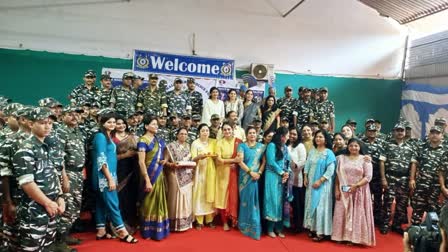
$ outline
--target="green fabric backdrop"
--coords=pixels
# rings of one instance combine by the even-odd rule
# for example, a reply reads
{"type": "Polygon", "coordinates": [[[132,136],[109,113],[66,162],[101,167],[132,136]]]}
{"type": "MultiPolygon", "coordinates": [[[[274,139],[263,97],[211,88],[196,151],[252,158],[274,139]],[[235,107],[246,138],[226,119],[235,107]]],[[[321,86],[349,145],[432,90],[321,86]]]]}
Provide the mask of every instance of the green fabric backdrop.
{"type": "MultiPolygon", "coordinates": [[[[100,74],[102,67],[129,69],[133,66],[131,60],[93,56],[77,55],[21,50],[0,49],[0,72],[3,77],[0,87],[0,94],[11,98],[15,101],[27,104],[36,104],[37,100],[43,97],[53,97],[64,103],[68,102],[67,95],[74,87],[82,82],[83,73],[88,69],[92,69],[100,74]]],[[[351,78],[328,77],[284,74],[276,74],[276,80],[277,96],[283,96],[283,90],[285,86],[290,85],[294,87],[294,96],[297,97],[297,91],[300,86],[306,86],[314,88],[325,86],[329,88],[329,99],[335,101],[337,130],[349,117],[358,121],[358,131],[363,131],[363,121],[368,117],[373,117],[382,120],[384,129],[390,129],[398,118],[400,106],[402,80],[386,80],[351,78]]],[[[243,72],[238,71],[236,76],[240,76],[243,72]]]]}

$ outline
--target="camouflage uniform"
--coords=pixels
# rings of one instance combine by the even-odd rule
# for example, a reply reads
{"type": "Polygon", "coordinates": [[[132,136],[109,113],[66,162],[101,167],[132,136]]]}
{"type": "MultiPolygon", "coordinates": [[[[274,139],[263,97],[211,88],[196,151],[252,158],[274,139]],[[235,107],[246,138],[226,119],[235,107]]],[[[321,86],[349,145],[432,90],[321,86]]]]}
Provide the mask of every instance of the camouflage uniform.
{"type": "Polygon", "coordinates": [[[415,153],[412,147],[409,143],[405,142],[399,145],[395,140],[393,140],[385,144],[383,151],[380,156],[379,160],[384,161],[385,171],[385,176],[388,184],[388,188],[384,193],[384,201],[382,217],[383,217],[383,229],[388,228],[391,215],[391,207],[395,198],[396,204],[393,225],[394,227],[398,227],[402,224],[408,222],[407,215],[407,209],[409,198],[409,177],[410,171],[409,167],[412,162],[416,162],[415,157],[415,153]]]}
{"type": "Polygon", "coordinates": [[[169,128],[165,126],[166,127],[162,127],[158,128],[156,135],[158,138],[163,139],[166,143],[170,143],[170,132],[171,132],[169,128]]]}
{"type": "Polygon", "coordinates": [[[212,127],[210,127],[209,130],[209,138],[213,139],[217,139],[218,131],[219,133],[219,128],[216,128],[216,129],[212,127]]]}
{"type": "Polygon", "coordinates": [[[82,84],[78,86],[70,93],[70,101],[72,105],[81,106],[87,103],[90,104],[94,103],[98,100],[98,96],[100,92],[99,88],[93,85],[90,89],[84,84],[82,84]]]}
{"type": "Polygon", "coordinates": [[[187,110],[191,110],[191,105],[189,99],[189,97],[184,93],[182,93],[176,94],[174,90],[168,92],[167,95],[168,115],[174,114],[183,115],[187,113],[187,110]]]}
{"type": "Polygon", "coordinates": [[[124,86],[120,86],[120,87],[115,88],[112,90],[110,102],[114,104],[115,111],[119,114],[120,114],[127,118],[131,113],[131,110],[134,111],[135,106],[137,102],[137,95],[134,90],[125,88],[124,86]]]}
{"type": "Polygon", "coordinates": [[[297,117],[297,123],[299,128],[306,124],[313,118],[315,113],[314,110],[315,108],[313,103],[312,102],[312,101],[305,102],[304,100],[299,100],[297,106],[296,105],[297,117]]]}
{"type": "MultiPolygon", "coordinates": [[[[23,192],[21,192],[16,183],[16,179],[13,175],[13,158],[19,147],[23,141],[30,137],[30,134],[24,131],[20,130],[13,134],[1,145],[0,150],[0,175],[2,178],[7,177],[9,178],[9,187],[10,197],[14,206],[17,206],[23,192]]],[[[4,223],[3,226],[0,226],[0,230],[3,234],[5,239],[6,245],[12,251],[17,250],[16,238],[18,230],[17,229],[18,220],[16,218],[11,224],[4,223]]]]}
{"type": "Polygon", "coordinates": [[[294,122],[293,121],[293,113],[297,107],[297,99],[296,99],[292,97],[290,98],[282,97],[277,101],[278,105],[278,107],[282,109],[281,113],[280,114],[281,118],[286,117],[287,117],[290,123],[294,122]]]}
{"type": "Polygon", "coordinates": [[[384,141],[383,141],[377,137],[371,143],[367,137],[362,139],[365,145],[367,154],[371,156],[373,172],[371,181],[369,183],[371,193],[373,196],[373,209],[374,219],[376,224],[381,224],[382,201],[382,188],[380,172],[379,161],[380,156],[383,151],[384,141]]]}
{"type": "Polygon", "coordinates": [[[318,102],[316,105],[315,112],[315,119],[319,122],[326,120],[328,122],[330,122],[330,118],[334,118],[335,116],[335,111],[334,104],[332,101],[326,100],[322,102],[318,102]]]}
{"type": "Polygon", "coordinates": [[[155,91],[151,91],[150,87],[147,87],[147,88],[140,92],[140,94],[138,98],[138,103],[139,103],[143,104],[143,108],[145,112],[153,115],[157,115],[163,109],[161,108],[166,108],[168,107],[166,98],[166,94],[159,88],[154,90],[155,91]]]}
{"type": "Polygon", "coordinates": [[[69,192],[64,194],[64,198],[66,202],[66,209],[60,219],[60,230],[61,234],[67,234],[71,226],[79,216],[81,207],[83,183],[83,177],[82,172],[84,165],[86,155],[84,145],[83,138],[78,128],[71,128],[65,125],[63,125],[58,131],[60,142],[60,147],[64,152],[64,160],[65,170],[70,182],[70,188],[69,192]]]}
{"type": "Polygon", "coordinates": [[[109,89],[101,88],[98,93],[98,100],[100,108],[103,108],[110,107],[110,103],[112,91],[112,89],[109,89]]]}
{"type": "MultiPolygon", "coordinates": [[[[33,181],[45,196],[51,200],[55,201],[60,193],[59,186],[59,180],[55,170],[50,159],[48,145],[39,141],[34,135],[21,144],[19,149],[14,156],[13,161],[14,168],[13,171],[18,183],[20,187],[33,181]]],[[[17,210],[17,217],[19,221],[18,243],[20,244],[20,250],[27,251],[41,251],[53,243],[55,238],[56,230],[56,221],[55,217],[50,217],[43,206],[31,199],[25,192],[19,203],[17,210]]]]}
{"type": "Polygon", "coordinates": [[[203,98],[201,93],[195,90],[193,91],[186,90],[185,93],[188,97],[189,102],[190,100],[191,106],[191,113],[200,115],[202,114],[203,106],[203,98]]]}
{"type": "Polygon", "coordinates": [[[445,155],[447,155],[442,144],[434,148],[430,145],[429,141],[419,146],[417,159],[418,163],[418,174],[416,178],[416,187],[411,200],[411,204],[413,209],[413,215],[412,222],[416,225],[420,224],[424,212],[430,212],[434,211],[438,213],[441,207],[438,203],[438,198],[440,194],[440,186],[438,178],[438,172],[444,169],[448,164],[443,160],[445,155]]]}

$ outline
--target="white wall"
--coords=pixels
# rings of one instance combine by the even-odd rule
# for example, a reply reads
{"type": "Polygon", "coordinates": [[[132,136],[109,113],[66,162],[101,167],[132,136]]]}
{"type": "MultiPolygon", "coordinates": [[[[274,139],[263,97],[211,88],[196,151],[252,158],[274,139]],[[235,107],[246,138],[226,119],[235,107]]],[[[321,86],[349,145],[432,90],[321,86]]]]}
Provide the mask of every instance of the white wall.
{"type": "Polygon", "coordinates": [[[109,0],[36,0],[32,1],[18,0],[3,0],[0,4],[0,47],[29,49],[124,58],[131,58],[133,48],[182,54],[191,54],[191,42],[192,32],[197,33],[196,51],[198,55],[205,56],[231,58],[235,59],[237,67],[248,67],[252,62],[275,64],[276,70],[304,73],[390,78],[399,78],[401,68],[406,31],[392,20],[380,17],[376,11],[354,0],[307,0],[286,18],[282,18],[279,12],[285,12],[298,1],[294,0],[133,0],[129,2],[95,4],[86,2],[96,2],[109,0]],[[65,2],[72,5],[53,7],[55,3],[61,5],[65,2]]]}

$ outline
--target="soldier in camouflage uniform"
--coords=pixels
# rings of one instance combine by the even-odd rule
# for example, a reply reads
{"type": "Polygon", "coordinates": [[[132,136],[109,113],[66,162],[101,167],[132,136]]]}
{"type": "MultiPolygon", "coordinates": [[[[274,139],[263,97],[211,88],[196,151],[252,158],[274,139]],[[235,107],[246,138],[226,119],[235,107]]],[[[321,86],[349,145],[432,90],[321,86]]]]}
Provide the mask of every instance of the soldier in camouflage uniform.
{"type": "Polygon", "coordinates": [[[177,78],[174,82],[174,90],[168,92],[166,96],[167,97],[168,113],[170,115],[174,113],[178,114],[179,115],[190,114],[191,112],[191,106],[188,95],[186,93],[182,92],[182,89],[183,83],[181,79],[177,78]]]}
{"type": "Polygon", "coordinates": [[[2,197],[3,213],[5,221],[2,227],[0,221],[0,231],[3,235],[5,248],[9,248],[9,251],[18,251],[16,240],[17,230],[16,207],[20,199],[21,195],[17,187],[16,179],[13,175],[13,159],[14,155],[17,151],[19,146],[25,139],[29,138],[31,132],[28,124],[28,120],[32,107],[24,107],[15,112],[15,114],[18,118],[19,126],[19,130],[8,137],[0,147],[0,173],[2,184],[2,191],[3,195],[2,197]]]}
{"type": "Polygon", "coordinates": [[[167,112],[167,107],[168,107],[166,99],[166,85],[161,82],[159,88],[158,83],[158,76],[155,74],[149,74],[149,83],[148,87],[141,91],[138,98],[137,102],[142,104],[146,114],[147,113],[154,115],[158,115],[159,111],[162,111],[166,116],[167,112]]]}
{"type": "Polygon", "coordinates": [[[5,107],[3,111],[5,115],[7,118],[7,127],[4,128],[0,133],[0,144],[4,141],[12,134],[18,131],[19,127],[16,116],[14,116],[14,112],[24,107],[22,106],[24,105],[17,103],[10,103],[5,107]]]}
{"type": "Polygon", "coordinates": [[[435,121],[434,125],[437,126],[439,126],[442,130],[442,132],[444,144],[445,149],[448,151],[448,133],[446,129],[447,127],[447,121],[446,119],[441,117],[442,118],[436,118],[435,121]]]}
{"type": "Polygon", "coordinates": [[[80,240],[69,236],[69,232],[72,225],[79,216],[81,207],[83,183],[83,176],[82,171],[84,167],[86,154],[83,138],[78,126],[78,116],[75,114],[81,112],[78,108],[72,107],[66,107],[63,112],[63,125],[58,129],[58,133],[60,144],[59,148],[64,151],[64,164],[65,174],[63,174],[63,180],[69,181],[69,190],[64,195],[66,203],[66,210],[62,216],[61,216],[59,224],[62,241],[65,241],[69,245],[76,245],[80,244],[80,240]]]}
{"type": "Polygon", "coordinates": [[[380,156],[383,151],[384,140],[383,141],[377,137],[377,130],[375,124],[370,124],[366,129],[365,136],[362,140],[365,144],[367,154],[370,155],[373,169],[372,178],[369,184],[371,193],[373,197],[373,211],[375,223],[377,225],[382,225],[381,211],[382,213],[382,188],[380,172],[379,161],[380,156]]]}
{"type": "Polygon", "coordinates": [[[332,133],[335,129],[335,109],[334,104],[332,101],[328,100],[328,88],[324,87],[319,90],[320,98],[319,102],[317,103],[316,104],[315,113],[317,121],[327,120],[330,124],[330,130],[332,133]]]}
{"type": "Polygon", "coordinates": [[[162,112],[159,112],[157,119],[158,123],[158,129],[156,135],[159,139],[163,139],[166,143],[169,143],[170,139],[170,130],[167,126],[167,119],[166,115],[162,112]]]}
{"type": "Polygon", "coordinates": [[[110,72],[106,72],[106,73],[101,75],[101,78],[100,82],[102,86],[99,91],[99,96],[98,94],[99,99],[98,101],[101,109],[102,108],[110,107],[110,102],[112,90],[112,86],[110,72]]]}
{"type": "Polygon", "coordinates": [[[192,125],[191,127],[197,130],[198,125],[199,126],[201,119],[201,115],[197,114],[192,114],[192,125]]]}
{"type": "Polygon", "coordinates": [[[115,109],[116,113],[120,114],[125,117],[128,117],[133,110],[134,110],[137,103],[137,96],[136,92],[132,89],[132,83],[134,76],[133,72],[128,72],[123,74],[122,81],[122,85],[113,89],[112,91],[111,98],[110,102],[112,107],[115,109]]]}
{"type": "Polygon", "coordinates": [[[128,129],[129,133],[136,134],[137,134],[139,125],[138,118],[139,117],[138,113],[134,110],[130,110],[129,115],[127,119],[128,129]]]}
{"type": "MultiPolygon", "coordinates": [[[[412,196],[411,203],[413,210],[412,224],[417,225],[421,223],[424,212],[439,212],[441,207],[438,202],[438,200],[440,193],[440,189],[438,173],[444,169],[447,165],[444,161],[444,156],[446,153],[442,145],[442,129],[438,126],[433,126],[430,130],[429,137],[429,141],[422,144],[419,147],[417,159],[418,163],[418,174],[415,181],[413,181],[413,186],[416,187],[412,196]]],[[[415,173],[410,176],[415,178],[415,173]]]]}
{"type": "Polygon", "coordinates": [[[209,134],[209,138],[213,139],[217,139],[217,135],[219,131],[220,127],[220,116],[217,114],[213,114],[211,117],[210,121],[209,134]]]}
{"type": "Polygon", "coordinates": [[[297,112],[295,111],[297,107],[297,101],[296,99],[292,97],[292,88],[291,86],[287,86],[284,91],[285,93],[285,97],[280,98],[277,102],[278,106],[282,111],[281,110],[280,116],[281,118],[285,117],[289,119],[288,120],[291,126],[294,126],[294,122],[297,122],[297,112]]]}
{"type": "Polygon", "coordinates": [[[197,129],[191,127],[192,122],[191,117],[189,114],[184,114],[182,117],[182,119],[180,127],[176,129],[172,129],[170,133],[170,142],[173,142],[177,140],[176,138],[176,134],[179,128],[185,128],[187,131],[187,139],[186,141],[190,146],[192,142],[197,139],[197,129]]]}
{"type": "Polygon", "coordinates": [[[402,233],[401,225],[408,222],[407,217],[407,209],[409,198],[409,194],[410,190],[409,185],[414,178],[410,177],[410,171],[415,171],[416,164],[415,153],[413,150],[411,145],[404,141],[405,127],[402,123],[397,123],[394,127],[394,139],[384,145],[383,153],[380,156],[380,172],[383,190],[384,190],[383,221],[382,225],[380,228],[381,234],[386,234],[389,230],[389,222],[391,215],[391,207],[395,198],[396,204],[394,217],[392,225],[392,230],[402,233]]]}
{"type": "Polygon", "coordinates": [[[377,137],[380,139],[385,141],[387,137],[382,131],[381,133],[382,125],[382,124],[380,120],[376,119],[375,120],[375,125],[377,129],[377,137]]]}
{"type": "Polygon", "coordinates": [[[305,87],[302,90],[302,95],[303,99],[300,99],[295,109],[297,113],[297,127],[300,128],[309,123],[310,119],[313,119],[315,113],[314,108],[315,110],[314,104],[311,99],[311,90],[305,87]]]}
{"type": "Polygon", "coordinates": [[[81,106],[86,103],[92,104],[94,102],[98,100],[99,91],[100,91],[98,87],[95,86],[96,77],[96,73],[92,70],[89,70],[85,72],[83,80],[84,80],[84,84],[82,84],[78,86],[71,92],[69,96],[70,102],[72,105],[81,106]]]}
{"type": "Polygon", "coordinates": [[[20,246],[20,251],[42,251],[46,249],[54,242],[56,230],[56,216],[65,212],[65,202],[61,196],[60,182],[50,159],[48,145],[44,143],[44,138],[50,134],[52,127],[50,118],[51,112],[48,108],[35,108],[30,114],[32,136],[21,144],[13,159],[13,174],[17,179],[17,183],[24,193],[20,200],[17,210],[17,217],[19,221],[18,230],[18,243],[20,246]]]}
{"type": "Polygon", "coordinates": [[[191,112],[193,115],[196,114],[200,115],[202,114],[203,106],[203,98],[201,93],[195,90],[196,85],[195,84],[195,79],[193,78],[188,78],[187,81],[187,85],[188,89],[185,92],[189,98],[189,99],[191,106],[191,112]]]}

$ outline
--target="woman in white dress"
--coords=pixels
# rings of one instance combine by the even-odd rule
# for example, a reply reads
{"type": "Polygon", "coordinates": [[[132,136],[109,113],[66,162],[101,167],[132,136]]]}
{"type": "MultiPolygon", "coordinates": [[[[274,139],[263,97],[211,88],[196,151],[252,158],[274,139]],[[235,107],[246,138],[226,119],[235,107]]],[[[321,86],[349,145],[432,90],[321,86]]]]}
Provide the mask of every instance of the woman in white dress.
{"type": "Polygon", "coordinates": [[[201,123],[205,123],[210,126],[210,120],[212,115],[217,113],[220,117],[220,121],[224,121],[223,120],[225,116],[225,109],[223,101],[219,100],[220,90],[216,87],[212,87],[210,90],[210,94],[209,98],[205,103],[203,108],[202,117],[201,123]]]}

